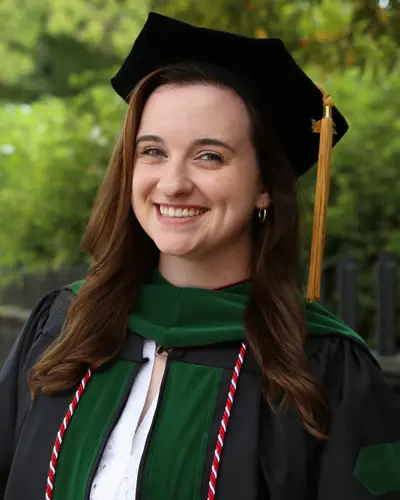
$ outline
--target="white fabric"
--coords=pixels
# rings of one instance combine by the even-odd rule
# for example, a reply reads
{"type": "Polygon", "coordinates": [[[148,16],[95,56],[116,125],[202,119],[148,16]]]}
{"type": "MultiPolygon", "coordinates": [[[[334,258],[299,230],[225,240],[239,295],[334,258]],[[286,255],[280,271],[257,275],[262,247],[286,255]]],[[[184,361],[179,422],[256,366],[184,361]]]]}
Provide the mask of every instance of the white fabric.
{"type": "Polygon", "coordinates": [[[143,357],[149,358],[149,362],[144,365],[139,372],[134,383],[124,409],[117,423],[108,440],[91,487],[90,500],[135,500],[138,471],[145,444],[153,420],[158,398],[157,394],[140,425],[138,423],[144,407],[150,384],[156,353],[156,345],[154,341],[144,340],[143,357]]]}

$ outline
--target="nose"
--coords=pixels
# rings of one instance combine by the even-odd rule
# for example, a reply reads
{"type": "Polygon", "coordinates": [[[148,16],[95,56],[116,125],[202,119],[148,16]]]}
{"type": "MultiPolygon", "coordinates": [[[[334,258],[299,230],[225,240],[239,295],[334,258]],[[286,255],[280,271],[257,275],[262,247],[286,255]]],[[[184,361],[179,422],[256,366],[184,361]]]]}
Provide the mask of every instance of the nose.
{"type": "Polygon", "coordinates": [[[158,188],[161,193],[167,197],[175,197],[183,194],[187,194],[191,192],[193,188],[193,184],[188,174],[187,169],[184,164],[180,164],[175,162],[171,162],[164,165],[162,171],[158,184],[158,188]]]}

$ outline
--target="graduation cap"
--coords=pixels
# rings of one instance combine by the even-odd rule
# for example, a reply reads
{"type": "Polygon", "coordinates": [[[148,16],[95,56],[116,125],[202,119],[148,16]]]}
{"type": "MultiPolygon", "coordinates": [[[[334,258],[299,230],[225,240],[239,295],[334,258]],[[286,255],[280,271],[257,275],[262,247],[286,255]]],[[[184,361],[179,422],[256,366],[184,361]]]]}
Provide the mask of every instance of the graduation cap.
{"type": "Polygon", "coordinates": [[[111,81],[113,88],[127,103],[136,86],[145,76],[162,67],[181,62],[199,62],[217,65],[234,73],[251,82],[260,106],[259,111],[272,126],[283,151],[299,177],[307,171],[318,161],[318,166],[309,279],[307,297],[310,302],[319,298],[325,239],[332,148],[343,136],[348,128],[346,120],[334,105],[330,96],[320,87],[315,84],[296,63],[281,40],[252,38],[231,33],[194,26],[156,13],[150,13],[146,22],[121,68],[111,81]]]}

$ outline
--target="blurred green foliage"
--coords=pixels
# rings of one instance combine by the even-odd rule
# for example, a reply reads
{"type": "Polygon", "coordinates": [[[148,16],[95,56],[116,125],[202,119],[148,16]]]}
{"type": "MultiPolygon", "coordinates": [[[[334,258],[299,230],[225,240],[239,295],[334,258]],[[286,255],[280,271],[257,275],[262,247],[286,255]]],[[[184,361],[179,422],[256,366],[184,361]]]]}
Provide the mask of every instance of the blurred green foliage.
{"type": "MultiPolygon", "coordinates": [[[[200,25],[232,31],[253,36],[282,38],[298,62],[308,70],[311,76],[330,92],[350,123],[350,132],[335,150],[326,252],[327,267],[332,270],[342,255],[348,253],[355,259],[361,271],[359,279],[361,308],[360,329],[366,334],[370,333],[374,303],[372,266],[380,252],[385,249],[400,256],[400,89],[399,68],[400,21],[399,0],[216,0],[209,2],[185,0],[3,0],[0,4],[0,66],[5,69],[0,74],[0,254],[0,268],[52,268],[81,262],[84,257],[79,249],[79,240],[94,197],[105,170],[125,113],[125,104],[112,90],[108,82],[129,50],[149,11],[154,10],[200,25]]],[[[302,179],[305,210],[305,248],[309,247],[315,172],[311,172],[302,179]]]]}
{"type": "Polygon", "coordinates": [[[125,109],[123,101],[103,86],[97,86],[82,92],[75,97],[62,99],[50,97],[27,104],[3,104],[0,126],[0,225],[0,265],[9,267],[22,266],[32,269],[45,266],[57,267],[64,264],[74,264],[83,260],[78,246],[81,234],[96,192],[104,173],[125,109]]]}

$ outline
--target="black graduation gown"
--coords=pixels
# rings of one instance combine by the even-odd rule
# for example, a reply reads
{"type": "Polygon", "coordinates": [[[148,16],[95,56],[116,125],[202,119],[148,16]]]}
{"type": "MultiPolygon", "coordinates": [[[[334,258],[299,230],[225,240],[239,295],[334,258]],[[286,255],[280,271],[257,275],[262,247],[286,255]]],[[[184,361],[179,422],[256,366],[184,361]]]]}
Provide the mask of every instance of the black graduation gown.
{"type": "MultiPolygon", "coordinates": [[[[216,500],[400,500],[400,484],[393,475],[400,474],[400,409],[391,390],[386,384],[381,370],[367,349],[354,339],[338,335],[308,339],[305,346],[311,372],[324,382],[332,410],[332,421],[328,442],[318,441],[304,430],[295,411],[291,410],[280,416],[266,404],[261,394],[258,368],[250,352],[246,357],[226,440],[218,479],[216,500]],[[367,474],[372,459],[368,459],[368,450],[376,451],[374,472],[367,474]],[[358,458],[366,450],[365,468],[360,472],[358,458]]],[[[60,290],[45,296],[34,309],[13,348],[0,374],[0,498],[4,500],[44,500],[49,461],[55,437],[75,390],[50,397],[41,395],[32,405],[27,384],[27,373],[39,355],[60,331],[71,296],[70,291],[60,290]]],[[[169,353],[169,360],[220,367],[223,371],[202,474],[201,497],[207,498],[209,476],[218,432],[240,343],[232,342],[213,346],[175,349],[169,353]]],[[[143,338],[130,333],[120,354],[121,359],[141,361],[143,338]]],[[[139,483],[136,500],[142,499],[139,483]]],[[[93,479],[94,469],[88,476],[93,479]]]]}

